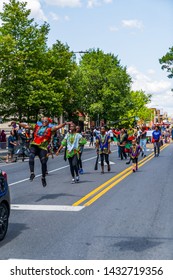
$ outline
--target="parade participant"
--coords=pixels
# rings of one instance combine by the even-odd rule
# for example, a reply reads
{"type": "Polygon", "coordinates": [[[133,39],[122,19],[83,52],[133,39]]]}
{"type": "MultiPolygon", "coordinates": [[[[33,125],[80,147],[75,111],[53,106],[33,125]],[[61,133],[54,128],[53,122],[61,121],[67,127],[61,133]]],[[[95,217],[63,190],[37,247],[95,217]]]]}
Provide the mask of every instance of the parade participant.
{"type": "Polygon", "coordinates": [[[145,125],[144,127],[143,125],[139,134],[140,144],[140,145],[142,149],[142,156],[145,157],[146,157],[146,149],[147,137],[147,133],[145,125]]]}
{"type": "Polygon", "coordinates": [[[133,140],[132,141],[132,145],[129,152],[132,163],[132,168],[133,172],[137,171],[138,169],[138,157],[140,153],[142,150],[142,149],[139,144],[138,145],[136,139],[135,139],[133,140]]]}
{"type": "Polygon", "coordinates": [[[89,146],[93,146],[94,142],[94,133],[92,129],[90,132],[90,141],[89,146]]]}
{"type": "Polygon", "coordinates": [[[62,124],[58,125],[53,125],[55,126],[49,125],[51,121],[48,117],[43,117],[41,122],[39,122],[35,125],[29,125],[25,123],[19,123],[20,126],[25,128],[26,129],[33,129],[33,141],[31,142],[30,149],[29,163],[30,171],[30,182],[31,180],[32,182],[35,177],[34,170],[34,161],[36,154],[39,158],[41,163],[42,174],[42,178],[41,179],[43,187],[46,187],[47,183],[46,182],[47,162],[47,155],[48,151],[47,148],[51,140],[52,133],[63,127],[67,124],[71,124],[66,122],[62,124]]]}
{"type": "Polygon", "coordinates": [[[128,136],[124,129],[121,129],[119,136],[119,140],[118,145],[120,148],[120,156],[122,161],[124,156],[125,159],[127,159],[127,156],[125,152],[125,147],[127,142],[128,136]]]}
{"type": "Polygon", "coordinates": [[[70,132],[68,132],[61,143],[61,145],[56,153],[57,157],[64,146],[65,148],[66,146],[66,158],[68,159],[70,167],[70,169],[72,177],[72,183],[80,182],[79,181],[79,176],[78,163],[80,148],[80,146],[85,144],[87,143],[86,139],[82,137],[82,135],[76,132],[76,126],[75,124],[71,124],[70,127],[70,132]]]}
{"type": "Polygon", "coordinates": [[[110,148],[110,144],[111,140],[109,135],[107,134],[106,133],[105,127],[101,127],[101,134],[96,137],[96,145],[97,153],[101,154],[100,155],[101,163],[101,172],[103,175],[104,171],[104,159],[107,164],[108,171],[110,171],[111,170],[109,160],[109,154],[111,153],[110,148]]]}
{"type": "Polygon", "coordinates": [[[172,142],[173,140],[173,128],[172,126],[171,132],[172,142]]]}
{"type": "MultiPolygon", "coordinates": [[[[84,144],[80,144],[79,148],[79,152],[78,165],[79,174],[83,174],[84,173],[83,168],[82,161],[81,157],[82,159],[82,155],[84,148],[84,144]]],[[[82,135],[80,126],[76,126],[76,132],[82,135]]]]}
{"type": "Polygon", "coordinates": [[[152,141],[154,145],[154,152],[156,158],[156,156],[158,157],[160,153],[160,141],[162,138],[161,131],[160,131],[158,126],[157,125],[155,129],[152,133],[152,141]]]}
{"type": "Polygon", "coordinates": [[[115,129],[111,130],[113,131],[114,138],[114,142],[118,143],[117,144],[118,150],[118,155],[119,159],[121,156],[121,152],[119,144],[120,133],[119,129],[115,129]]]}

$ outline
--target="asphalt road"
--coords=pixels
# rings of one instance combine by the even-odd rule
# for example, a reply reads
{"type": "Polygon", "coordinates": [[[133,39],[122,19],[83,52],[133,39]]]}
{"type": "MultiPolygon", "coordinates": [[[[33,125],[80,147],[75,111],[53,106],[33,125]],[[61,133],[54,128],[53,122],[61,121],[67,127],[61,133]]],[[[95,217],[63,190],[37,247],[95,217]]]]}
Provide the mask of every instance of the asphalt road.
{"type": "Polygon", "coordinates": [[[148,155],[141,163],[138,172],[132,173],[131,168],[117,157],[116,147],[112,145],[111,164],[111,172],[103,174],[99,171],[94,171],[94,165],[96,157],[95,150],[86,148],[83,155],[83,163],[85,174],[80,176],[80,183],[72,184],[68,163],[64,161],[62,155],[49,160],[48,164],[49,174],[47,178],[48,187],[43,188],[41,184],[40,169],[40,162],[36,159],[35,169],[36,177],[33,182],[28,181],[29,175],[28,162],[19,162],[12,164],[0,164],[1,168],[7,172],[10,187],[12,208],[10,217],[8,233],[4,241],[0,242],[0,259],[33,259],[89,260],[93,259],[98,260],[104,259],[109,260],[144,260],[173,259],[173,174],[172,170],[173,154],[173,143],[164,147],[159,158],[152,158],[152,150],[148,151],[148,155]]]}

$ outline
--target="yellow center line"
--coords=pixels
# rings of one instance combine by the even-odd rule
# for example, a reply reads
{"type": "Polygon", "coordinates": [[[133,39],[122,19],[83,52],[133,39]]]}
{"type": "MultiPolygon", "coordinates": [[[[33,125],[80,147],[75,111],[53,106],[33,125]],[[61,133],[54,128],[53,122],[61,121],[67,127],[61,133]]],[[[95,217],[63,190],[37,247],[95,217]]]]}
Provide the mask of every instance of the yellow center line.
{"type": "MultiPolygon", "coordinates": [[[[94,197],[92,200],[97,197],[98,197],[97,199],[110,189],[111,187],[116,185],[117,184],[122,180],[132,173],[131,168],[131,166],[121,172],[104,183],[92,191],[90,192],[79,200],[73,204],[73,206],[77,206],[84,202],[85,201],[89,198],[97,193],[101,190],[106,186],[112,182],[114,182],[111,185],[106,188],[101,192],[95,196],[94,197]],[[123,174],[126,173],[125,175],[123,174]],[[119,178],[120,177],[122,178],[119,178]]],[[[146,163],[147,162],[154,157],[154,153],[152,153],[146,157],[139,162],[139,167],[146,163]]],[[[91,200],[84,205],[87,206],[88,206],[88,204],[91,200]]],[[[163,146],[162,145],[161,150],[165,147],[163,146]]]]}
{"type": "MultiPolygon", "coordinates": [[[[123,176],[114,182],[106,188],[96,195],[94,197],[84,204],[84,206],[89,206],[97,200],[107,192],[114,187],[120,182],[130,175],[130,174],[134,172],[132,170],[128,172],[123,176]]],[[[146,158],[148,159],[142,162],[143,161],[141,161],[138,166],[138,168],[139,168],[145,164],[153,158],[154,158],[154,155],[150,156],[152,157],[146,158]]],[[[168,146],[167,144],[166,146],[162,146],[160,150],[162,150],[168,146]]]]}
{"type": "MultiPolygon", "coordinates": [[[[97,192],[99,191],[107,185],[121,176],[128,171],[131,170],[131,167],[129,167],[127,168],[110,179],[95,189],[89,193],[73,204],[73,206],[77,206],[86,200],[97,192]]],[[[140,161],[141,162],[142,162],[148,158],[146,156],[146,158],[140,161]]],[[[148,157],[149,157],[152,155],[150,154],[148,157]]]]}

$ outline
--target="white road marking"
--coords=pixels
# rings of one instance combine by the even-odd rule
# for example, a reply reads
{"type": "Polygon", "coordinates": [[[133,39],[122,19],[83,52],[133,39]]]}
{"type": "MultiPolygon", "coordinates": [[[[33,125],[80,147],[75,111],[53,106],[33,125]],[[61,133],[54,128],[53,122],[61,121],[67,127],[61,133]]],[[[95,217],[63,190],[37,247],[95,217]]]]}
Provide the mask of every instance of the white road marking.
{"type": "Polygon", "coordinates": [[[86,206],[77,206],[61,205],[33,205],[17,204],[11,204],[11,209],[14,210],[22,210],[39,211],[61,211],[76,212],[81,211],[86,206]]]}
{"type": "MultiPolygon", "coordinates": [[[[18,181],[17,181],[13,183],[9,184],[9,186],[17,185],[17,184],[25,182],[29,180],[29,178],[25,178],[25,179],[18,181]]],[[[65,165],[65,166],[55,169],[49,171],[49,174],[55,172],[66,168],[70,166],[69,165],[65,165]]],[[[83,162],[86,162],[92,160],[96,158],[96,156],[83,160],[83,162]]],[[[36,178],[42,176],[42,174],[39,174],[34,177],[36,178]]]]}
{"type": "MultiPolygon", "coordinates": [[[[114,165],[117,164],[111,161],[109,161],[110,166],[111,165],[114,165]]],[[[108,163],[104,162],[104,165],[107,166],[107,164],[108,163]]],[[[101,162],[98,163],[101,164],[101,162]]]]}

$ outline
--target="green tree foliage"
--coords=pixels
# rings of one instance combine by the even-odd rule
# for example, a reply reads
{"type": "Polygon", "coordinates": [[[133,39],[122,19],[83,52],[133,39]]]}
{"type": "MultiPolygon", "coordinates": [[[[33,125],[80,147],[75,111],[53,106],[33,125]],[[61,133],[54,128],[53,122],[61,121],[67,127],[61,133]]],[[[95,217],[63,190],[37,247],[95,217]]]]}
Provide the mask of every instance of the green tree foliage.
{"type": "Polygon", "coordinates": [[[0,74],[1,81],[0,90],[0,100],[4,105],[3,111],[8,115],[17,113],[20,119],[24,115],[30,111],[32,111],[30,101],[33,90],[33,85],[29,83],[34,77],[31,78],[33,72],[38,73],[46,48],[46,40],[49,29],[49,27],[46,23],[39,27],[35,24],[33,19],[29,19],[30,11],[26,9],[26,4],[15,0],[10,0],[9,4],[4,4],[4,9],[0,16],[2,21],[2,25],[0,28],[0,51],[1,55],[0,74]]]}
{"type": "MultiPolygon", "coordinates": [[[[61,113],[65,114],[68,119],[77,108],[77,103],[75,103],[75,94],[73,90],[72,83],[74,74],[77,68],[77,65],[74,58],[74,54],[73,53],[69,51],[69,46],[67,45],[62,44],[61,42],[57,40],[55,44],[48,50],[47,55],[47,63],[48,69],[51,69],[51,76],[54,80],[54,91],[56,92],[57,96],[57,101],[60,100],[61,102],[61,113]]],[[[56,113],[56,109],[54,115],[60,116],[56,113]]]]}
{"type": "Polygon", "coordinates": [[[165,53],[167,54],[165,55],[160,59],[159,60],[160,64],[162,64],[162,67],[160,67],[164,70],[167,70],[168,74],[169,72],[168,78],[173,78],[173,47],[171,47],[170,49],[169,47],[169,52],[165,53]]]}
{"type": "Polygon", "coordinates": [[[128,125],[133,125],[133,124],[136,120],[136,118],[140,119],[140,121],[145,122],[150,120],[151,116],[151,110],[146,106],[151,100],[151,96],[150,94],[146,94],[142,90],[140,91],[131,91],[130,94],[130,106],[128,110],[126,111],[124,115],[127,119],[124,123],[125,123],[128,125]]]}
{"type": "Polygon", "coordinates": [[[26,7],[26,3],[15,0],[10,0],[8,4],[4,4],[2,13],[0,13],[0,18],[2,22],[0,29],[0,101],[1,105],[0,112],[0,116],[15,116],[20,119],[24,117],[37,119],[38,114],[42,114],[59,117],[62,113],[68,119],[77,119],[77,112],[80,111],[88,114],[92,120],[104,119],[105,122],[112,121],[135,115],[143,118],[147,111],[145,106],[148,102],[148,97],[142,92],[131,93],[131,77],[127,74],[126,67],[123,67],[117,57],[112,54],[106,54],[101,50],[96,50],[92,49],[83,55],[78,65],[76,64],[74,53],[69,51],[69,47],[56,40],[52,47],[47,48],[47,39],[50,27],[46,22],[40,26],[34,22],[34,19],[30,19],[30,11],[26,7]]]}
{"type": "Polygon", "coordinates": [[[81,109],[89,114],[92,118],[97,119],[99,113],[99,119],[104,119],[105,121],[119,118],[128,104],[128,97],[130,93],[131,77],[126,73],[126,68],[121,66],[119,60],[114,55],[110,54],[104,54],[102,50],[91,50],[87,53],[83,55],[79,65],[78,76],[78,83],[76,83],[78,94],[80,99],[80,103],[81,109]]]}
{"type": "Polygon", "coordinates": [[[11,115],[15,115],[21,119],[24,115],[29,119],[30,116],[35,116],[36,119],[40,113],[59,117],[67,108],[67,100],[71,92],[69,84],[70,84],[71,74],[75,64],[72,58],[73,54],[69,52],[68,46],[65,46],[58,41],[54,44],[52,48],[48,50],[47,43],[47,38],[49,31],[49,25],[45,23],[39,27],[34,21],[34,19],[29,19],[30,11],[26,9],[26,4],[15,0],[10,0],[9,4],[4,4],[4,9],[0,16],[2,23],[2,27],[0,27],[0,51],[1,55],[0,68],[0,77],[1,81],[0,86],[0,101],[2,105],[0,114],[9,116],[11,115]]]}

